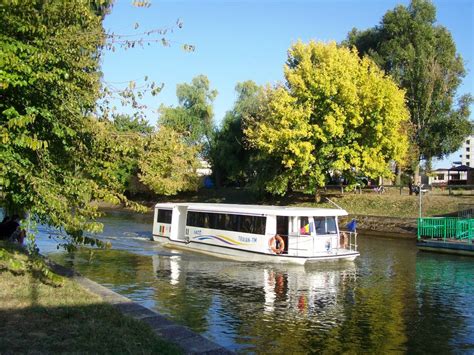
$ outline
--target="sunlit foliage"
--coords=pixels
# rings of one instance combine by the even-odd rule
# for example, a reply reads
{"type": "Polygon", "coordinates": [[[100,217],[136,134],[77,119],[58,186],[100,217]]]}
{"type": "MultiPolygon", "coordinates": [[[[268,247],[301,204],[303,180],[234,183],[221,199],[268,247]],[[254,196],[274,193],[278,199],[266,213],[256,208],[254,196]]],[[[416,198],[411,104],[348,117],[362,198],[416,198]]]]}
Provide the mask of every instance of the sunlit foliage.
{"type": "Polygon", "coordinates": [[[391,176],[390,161],[401,161],[404,157],[407,145],[405,130],[408,112],[405,106],[403,91],[368,58],[360,59],[356,51],[337,47],[336,43],[298,42],[290,48],[285,69],[286,86],[266,87],[263,97],[264,104],[256,115],[246,120],[247,128],[245,132],[251,144],[280,163],[278,169],[272,172],[273,176],[266,184],[266,189],[272,193],[283,194],[291,188],[313,193],[327,183],[331,175],[337,175],[353,182],[356,176],[362,174],[371,178],[382,176],[391,176]]]}
{"type": "Polygon", "coordinates": [[[188,145],[180,134],[166,126],[162,126],[158,132],[150,137],[146,144],[144,154],[140,157],[139,164],[139,179],[156,193],[164,195],[173,195],[180,191],[196,189],[198,185],[198,178],[196,174],[196,170],[199,166],[199,161],[197,157],[198,147],[194,145],[188,145]]]}

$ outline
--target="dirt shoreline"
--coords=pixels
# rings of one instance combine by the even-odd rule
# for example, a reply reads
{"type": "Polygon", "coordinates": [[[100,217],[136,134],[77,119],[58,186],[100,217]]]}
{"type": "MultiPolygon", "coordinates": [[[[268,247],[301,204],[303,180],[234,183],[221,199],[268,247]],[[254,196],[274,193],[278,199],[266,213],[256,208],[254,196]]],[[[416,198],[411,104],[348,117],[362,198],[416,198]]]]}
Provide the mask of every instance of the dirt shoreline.
{"type": "MultiPolygon", "coordinates": [[[[382,236],[393,238],[402,238],[415,239],[417,236],[417,218],[405,218],[382,216],[373,216],[349,215],[348,221],[354,217],[357,221],[357,226],[359,234],[382,236]]],[[[345,225],[344,220],[341,220],[341,226],[345,225]]]]}

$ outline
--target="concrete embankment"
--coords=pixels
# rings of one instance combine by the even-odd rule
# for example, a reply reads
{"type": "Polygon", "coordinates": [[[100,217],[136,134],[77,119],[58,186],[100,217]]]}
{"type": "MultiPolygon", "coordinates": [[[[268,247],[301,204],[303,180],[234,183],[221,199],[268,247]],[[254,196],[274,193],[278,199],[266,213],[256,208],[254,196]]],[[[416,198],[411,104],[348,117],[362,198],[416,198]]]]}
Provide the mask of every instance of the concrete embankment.
{"type": "Polygon", "coordinates": [[[360,234],[383,236],[397,238],[407,238],[412,239],[416,238],[417,228],[417,222],[416,218],[404,218],[381,216],[351,215],[346,219],[341,221],[341,226],[345,226],[348,221],[354,218],[357,220],[357,229],[360,234]]]}
{"type": "Polygon", "coordinates": [[[129,299],[91,280],[86,278],[71,270],[52,262],[50,266],[54,272],[72,279],[88,291],[99,296],[106,302],[112,305],[127,316],[146,323],[152,328],[155,334],[165,340],[175,344],[182,349],[185,354],[235,354],[184,326],[176,324],[160,314],[141,305],[136,303],[129,299]]]}

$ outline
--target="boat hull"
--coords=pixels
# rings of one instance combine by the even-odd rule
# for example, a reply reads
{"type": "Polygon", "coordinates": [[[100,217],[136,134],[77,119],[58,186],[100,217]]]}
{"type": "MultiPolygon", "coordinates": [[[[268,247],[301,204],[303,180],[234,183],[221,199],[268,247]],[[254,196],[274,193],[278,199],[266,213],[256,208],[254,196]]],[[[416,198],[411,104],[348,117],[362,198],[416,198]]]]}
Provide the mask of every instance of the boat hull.
{"type": "Polygon", "coordinates": [[[416,243],[419,250],[424,251],[443,253],[461,255],[474,256],[474,244],[456,241],[429,240],[422,240],[416,243]]]}
{"type": "Polygon", "coordinates": [[[187,243],[183,241],[175,241],[165,237],[154,235],[153,239],[166,247],[194,251],[222,258],[240,261],[259,262],[289,263],[302,265],[307,263],[336,260],[353,260],[360,255],[359,252],[345,249],[341,249],[331,252],[326,252],[310,256],[303,256],[281,255],[238,249],[230,247],[220,246],[199,242],[191,241],[187,243]]]}

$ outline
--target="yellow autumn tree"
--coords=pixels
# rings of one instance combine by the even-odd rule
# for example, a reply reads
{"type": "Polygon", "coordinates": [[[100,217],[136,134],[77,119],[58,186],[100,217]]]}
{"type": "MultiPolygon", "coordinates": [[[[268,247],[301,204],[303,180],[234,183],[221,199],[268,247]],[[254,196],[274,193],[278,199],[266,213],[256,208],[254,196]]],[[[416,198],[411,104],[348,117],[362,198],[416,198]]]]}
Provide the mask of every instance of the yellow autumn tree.
{"type": "Polygon", "coordinates": [[[280,165],[266,184],[267,191],[277,194],[283,194],[291,188],[313,193],[326,184],[331,177],[340,176],[353,183],[359,175],[375,178],[380,176],[391,177],[390,162],[402,162],[407,150],[408,112],[405,105],[404,92],[369,58],[359,58],[356,50],[337,46],[335,42],[325,43],[311,41],[306,44],[299,41],[290,48],[285,69],[286,86],[266,87],[262,100],[263,104],[257,114],[245,119],[245,133],[249,143],[271,159],[280,161],[280,165]]]}
{"type": "Polygon", "coordinates": [[[139,172],[138,176],[141,182],[146,185],[157,194],[172,195],[182,191],[197,189],[199,181],[196,171],[199,166],[198,154],[199,150],[197,146],[187,145],[182,136],[172,129],[165,126],[161,126],[156,134],[152,135],[146,144],[144,153],[140,158],[138,164],[139,172]]]}

